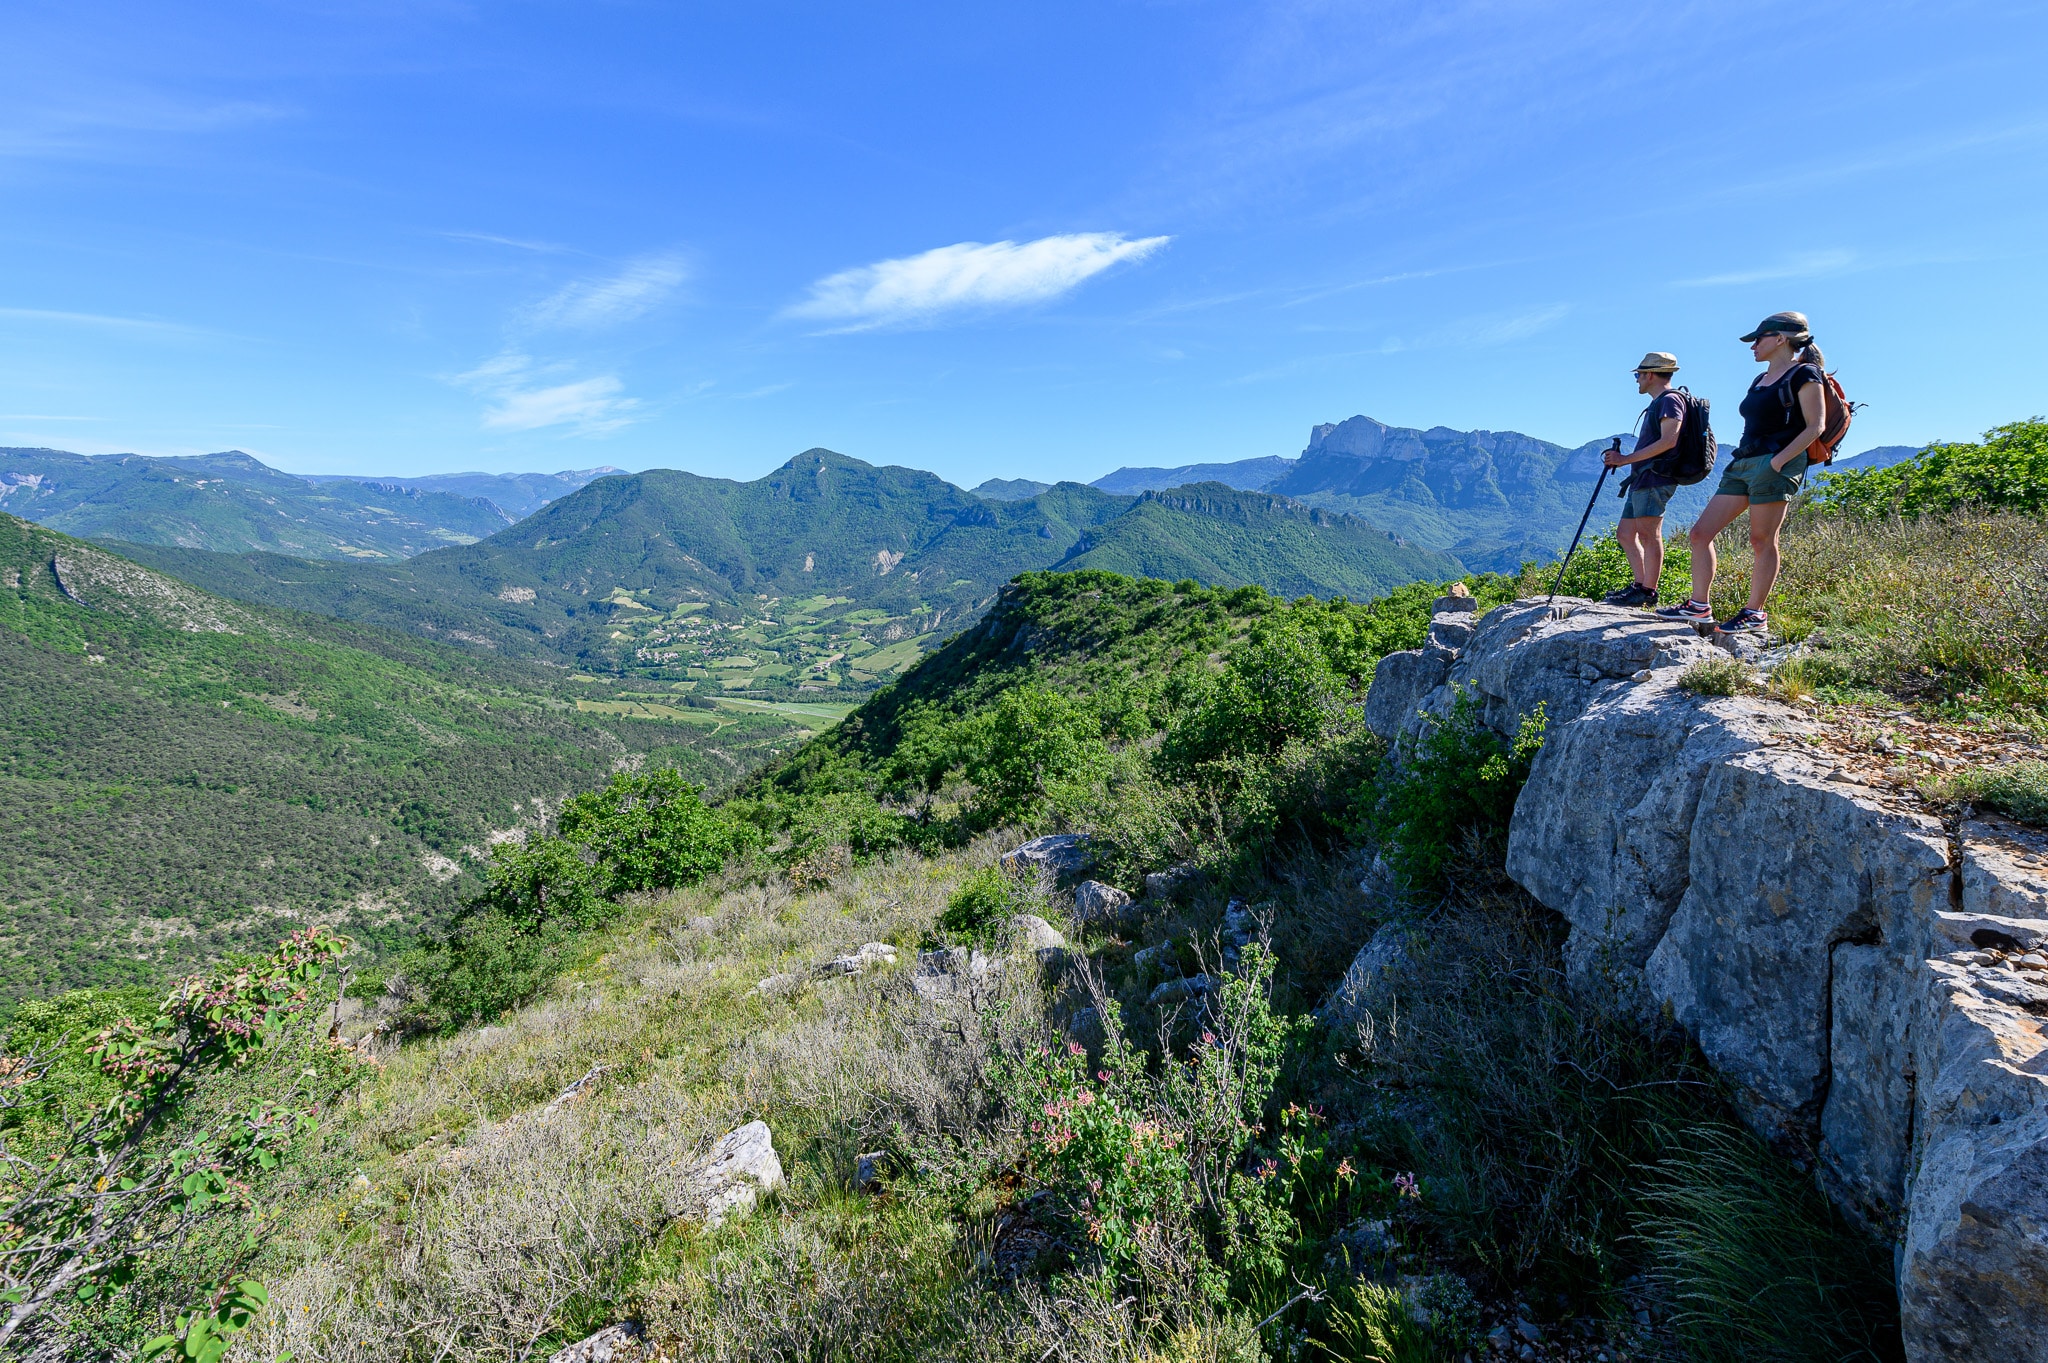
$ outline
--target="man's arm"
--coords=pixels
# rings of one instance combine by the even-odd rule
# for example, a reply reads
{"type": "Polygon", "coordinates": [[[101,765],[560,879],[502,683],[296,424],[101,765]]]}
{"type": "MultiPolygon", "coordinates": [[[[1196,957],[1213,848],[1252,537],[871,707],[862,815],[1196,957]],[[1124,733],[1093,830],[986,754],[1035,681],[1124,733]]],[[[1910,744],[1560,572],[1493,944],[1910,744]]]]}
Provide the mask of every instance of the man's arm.
{"type": "Polygon", "coordinates": [[[1609,467],[1618,467],[1651,459],[1675,449],[1684,421],[1682,417],[1664,417],[1660,423],[1660,439],[1625,456],[1615,451],[1608,454],[1605,459],[1609,467]]]}

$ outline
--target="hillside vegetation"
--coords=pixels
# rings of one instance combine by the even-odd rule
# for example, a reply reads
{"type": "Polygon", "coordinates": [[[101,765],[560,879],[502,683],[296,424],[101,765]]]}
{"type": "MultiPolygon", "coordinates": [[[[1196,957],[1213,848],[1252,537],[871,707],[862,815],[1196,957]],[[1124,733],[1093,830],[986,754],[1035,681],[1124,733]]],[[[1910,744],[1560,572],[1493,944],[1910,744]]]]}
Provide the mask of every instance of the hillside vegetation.
{"type": "Polygon", "coordinates": [[[87,456],[43,449],[0,449],[0,510],[76,536],[149,543],[231,553],[262,550],[321,560],[394,560],[452,544],[468,544],[503,529],[516,518],[484,498],[399,484],[342,479],[311,480],[280,472],[239,451],[191,457],[87,456]]]}
{"type": "MultiPolygon", "coordinates": [[[[148,1258],[128,1285],[55,1310],[39,1329],[90,1357],[123,1352],[223,1283],[262,1282],[267,1309],[224,1306],[236,1359],[530,1359],[620,1319],[639,1323],[638,1358],[1262,1363],[1264,1359],[1455,1360],[1495,1353],[1608,1360],[1896,1360],[1891,1246],[1842,1220],[1798,1164],[1754,1141],[1685,1037],[1565,989],[1560,923],[1500,873],[1506,824],[1546,723],[1537,711],[1503,737],[1459,707],[1396,760],[1362,726],[1359,707],[1378,658],[1422,641],[1439,584],[1416,583],[1364,604],[1085,572],[1021,574],[983,616],[832,728],[709,806],[659,772],[621,775],[492,863],[488,893],[332,1014],[359,1044],[305,1082],[349,1086],[249,1209],[227,1208],[180,1255],[148,1258]],[[770,1127],[788,1182],[753,1211],[711,1225],[699,1163],[718,1135],[757,1118],[770,1127]],[[997,857],[1031,832],[1086,830],[1097,875],[1145,896],[1090,917],[1050,878],[1004,870],[997,857]],[[1357,994],[1331,997],[1368,942],[1357,994]]],[[[1788,535],[1788,585],[1773,611],[1800,640],[1807,698],[1872,720],[1917,712],[1982,732],[2040,725],[2041,638],[2001,575],[2042,541],[2023,488],[1909,514],[1803,508],[1788,535]]],[[[9,1047],[104,1025],[119,997],[87,992],[32,1006],[9,1047]]],[[[1549,569],[1459,580],[1480,607],[1549,588],[1549,569]]],[[[1566,590],[1603,592],[1627,577],[1610,541],[1575,560],[1566,590]]],[[[291,1092],[310,1032],[280,1033],[281,1063],[245,1073],[291,1092]]],[[[49,1138],[6,1119],[11,1143],[49,1138]]],[[[299,1017],[334,998],[325,978],[299,1017]]]]}
{"type": "Polygon", "coordinates": [[[804,733],[803,722],[770,713],[688,711],[648,720],[590,712],[585,687],[535,669],[478,659],[416,640],[226,602],[41,527],[0,515],[0,820],[0,896],[6,906],[0,998],[10,1001],[85,984],[154,983],[235,951],[273,941],[295,920],[340,923],[364,945],[399,946],[474,890],[491,837],[542,823],[564,796],[599,784],[616,765],[654,760],[717,788],[804,733]]]}

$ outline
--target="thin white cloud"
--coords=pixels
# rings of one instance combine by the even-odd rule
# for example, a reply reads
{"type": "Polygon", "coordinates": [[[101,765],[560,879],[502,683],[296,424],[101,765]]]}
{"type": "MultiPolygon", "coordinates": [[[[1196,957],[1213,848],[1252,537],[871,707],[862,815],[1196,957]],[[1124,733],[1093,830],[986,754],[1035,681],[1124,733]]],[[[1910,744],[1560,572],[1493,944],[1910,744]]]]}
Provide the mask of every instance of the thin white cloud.
{"type": "Polygon", "coordinates": [[[44,309],[0,307],[0,318],[11,318],[117,330],[185,335],[203,334],[200,329],[178,324],[148,319],[44,309]]]}
{"type": "Polygon", "coordinates": [[[791,317],[842,323],[836,330],[853,331],[895,324],[929,322],[944,314],[1032,304],[1058,297],[1119,262],[1142,260],[1171,241],[1166,235],[1131,240],[1118,232],[1058,234],[1026,242],[960,243],[839,272],[815,282],[808,298],[786,310],[791,317]]]}
{"type": "Polygon", "coordinates": [[[674,255],[658,255],[635,260],[611,278],[574,281],[525,311],[520,320],[529,329],[597,330],[635,320],[665,301],[689,276],[683,261],[674,255]]]}
{"type": "Polygon", "coordinates": [[[1676,287],[1709,287],[1736,286],[1783,280],[1808,278],[1846,268],[1855,262],[1855,254],[1845,249],[1803,254],[1772,266],[1711,276],[1674,281],[1676,287]]]}
{"type": "Polygon", "coordinates": [[[490,400],[480,420],[486,430],[523,431],[566,425],[579,434],[603,434],[631,424],[639,402],[624,395],[621,380],[609,375],[550,384],[527,356],[511,353],[498,355],[450,381],[490,400]]]}
{"type": "Polygon", "coordinates": [[[445,239],[506,247],[536,253],[565,253],[569,248],[552,243],[507,237],[488,233],[461,231],[448,231],[440,234],[445,239]]]}

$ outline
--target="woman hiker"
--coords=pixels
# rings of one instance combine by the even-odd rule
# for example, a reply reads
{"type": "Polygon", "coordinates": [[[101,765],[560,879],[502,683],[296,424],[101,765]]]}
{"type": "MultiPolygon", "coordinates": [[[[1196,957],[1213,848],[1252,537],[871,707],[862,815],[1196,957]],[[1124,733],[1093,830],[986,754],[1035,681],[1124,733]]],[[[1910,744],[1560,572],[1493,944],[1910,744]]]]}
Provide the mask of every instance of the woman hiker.
{"type": "Polygon", "coordinates": [[[1738,409],[1745,420],[1742,438],[1711,499],[1689,533],[1692,584],[1691,599],[1658,609],[1660,617],[1696,621],[1712,618],[1709,595],[1717,567],[1713,539],[1747,509],[1754,562],[1747,605],[1714,628],[1720,634],[1761,633],[1767,628],[1766,602],[1780,571],[1779,531],[1807,470],[1807,448],[1822,435],[1825,423],[1824,360],[1803,313],[1789,311],[1772,314],[1741,340],[1750,344],[1754,358],[1768,367],[1754,380],[1738,409]]]}
{"type": "Polygon", "coordinates": [[[1670,387],[1679,367],[1676,358],[1668,352],[1648,352],[1633,372],[1640,392],[1652,399],[1643,415],[1632,453],[1624,455],[1615,449],[1604,456],[1609,468],[1632,467],[1616,534],[1635,576],[1629,586],[1604,597],[1606,603],[1632,607],[1655,606],[1664,556],[1662,518],[1678,484],[1649,463],[1676,450],[1685,414],[1684,397],[1670,387]]]}

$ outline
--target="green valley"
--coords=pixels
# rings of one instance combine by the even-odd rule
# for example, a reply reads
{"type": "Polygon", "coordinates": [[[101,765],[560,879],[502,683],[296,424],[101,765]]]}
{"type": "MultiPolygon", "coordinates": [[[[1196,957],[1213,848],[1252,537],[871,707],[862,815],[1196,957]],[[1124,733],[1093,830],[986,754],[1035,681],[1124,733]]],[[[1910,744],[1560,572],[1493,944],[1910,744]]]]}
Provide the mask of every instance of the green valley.
{"type": "Polygon", "coordinates": [[[166,546],[120,545],[120,552],[227,597],[320,613],[510,657],[566,662],[592,675],[628,676],[700,696],[743,695],[765,700],[855,698],[900,674],[939,641],[980,616],[1002,583],[1024,571],[1102,566],[1223,587],[1256,584],[1289,594],[1372,596],[1402,583],[1459,571],[1451,556],[1406,544],[1355,518],[1219,488],[1137,499],[1066,482],[1014,501],[989,501],[918,470],[875,466],[816,448],[749,484],[662,469],[594,482],[481,543],[435,551],[400,563],[313,562],[265,553],[232,556],[166,546]]]}
{"type": "Polygon", "coordinates": [[[5,926],[0,946],[0,998],[9,1001],[83,984],[153,983],[310,922],[333,922],[372,947],[403,944],[470,893],[492,842],[543,824],[564,796],[600,783],[611,770],[653,762],[720,790],[775,752],[830,724],[830,709],[800,714],[726,707],[710,713],[620,700],[611,684],[331,620],[227,602],[48,529],[0,515],[0,818],[9,834],[0,847],[5,926]]]}

